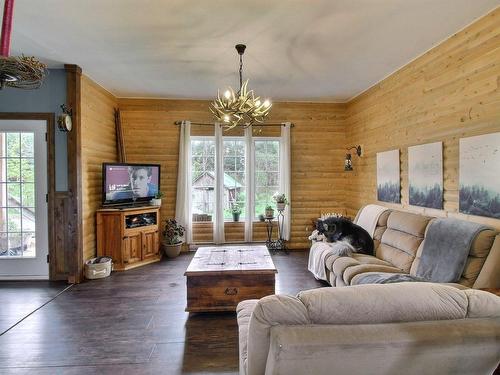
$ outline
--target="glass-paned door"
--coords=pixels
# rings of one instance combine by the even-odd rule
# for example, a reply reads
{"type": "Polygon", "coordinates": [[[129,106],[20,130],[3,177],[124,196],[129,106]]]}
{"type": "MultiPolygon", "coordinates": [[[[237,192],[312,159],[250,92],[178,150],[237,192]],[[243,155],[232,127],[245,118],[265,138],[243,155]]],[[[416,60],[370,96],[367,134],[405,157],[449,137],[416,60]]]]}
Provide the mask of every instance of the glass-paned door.
{"type": "Polygon", "coordinates": [[[47,147],[45,138],[46,128],[46,122],[38,120],[0,120],[0,278],[28,279],[33,278],[48,278],[48,265],[47,261],[48,247],[48,223],[46,195],[47,191],[47,147]]]}

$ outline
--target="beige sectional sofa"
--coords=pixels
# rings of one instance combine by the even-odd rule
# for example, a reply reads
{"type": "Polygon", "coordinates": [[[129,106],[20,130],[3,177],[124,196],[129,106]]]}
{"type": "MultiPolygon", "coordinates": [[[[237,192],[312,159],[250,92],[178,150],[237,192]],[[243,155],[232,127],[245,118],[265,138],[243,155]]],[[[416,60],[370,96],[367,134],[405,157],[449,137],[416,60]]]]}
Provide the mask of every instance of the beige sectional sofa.
{"type": "MultiPolygon", "coordinates": [[[[426,231],[434,218],[419,214],[394,210],[388,210],[380,215],[373,236],[375,244],[375,256],[359,254],[354,254],[350,257],[342,257],[332,254],[325,256],[324,263],[326,274],[326,280],[333,286],[358,285],[364,274],[371,272],[404,273],[415,276],[425,239],[426,231]]],[[[500,234],[491,228],[480,232],[474,240],[461,278],[458,287],[483,288],[500,288],[500,234]]],[[[313,243],[312,248],[319,246],[329,246],[321,242],[313,243]]],[[[360,213],[354,220],[355,223],[360,213]]]]}
{"type": "Polygon", "coordinates": [[[257,300],[242,301],[237,308],[239,332],[240,374],[256,375],[269,374],[333,374],[337,375],[348,374],[440,374],[492,374],[500,359],[500,298],[488,292],[471,289],[461,290],[448,285],[419,282],[381,285],[360,285],[347,288],[320,288],[301,292],[298,296],[274,295],[257,300]]]}

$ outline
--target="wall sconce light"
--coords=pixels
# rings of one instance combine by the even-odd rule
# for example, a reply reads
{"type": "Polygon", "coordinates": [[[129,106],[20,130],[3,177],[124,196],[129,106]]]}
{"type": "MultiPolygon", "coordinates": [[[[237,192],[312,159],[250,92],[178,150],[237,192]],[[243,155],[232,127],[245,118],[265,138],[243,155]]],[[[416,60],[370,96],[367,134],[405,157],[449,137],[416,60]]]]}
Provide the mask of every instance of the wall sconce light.
{"type": "Polygon", "coordinates": [[[362,153],[362,150],[360,145],[356,146],[353,146],[349,148],[347,148],[347,151],[349,151],[346,155],[345,160],[344,170],[347,171],[351,171],[353,170],[352,163],[352,157],[350,152],[350,150],[355,149],[355,153],[360,157],[362,153]]]}

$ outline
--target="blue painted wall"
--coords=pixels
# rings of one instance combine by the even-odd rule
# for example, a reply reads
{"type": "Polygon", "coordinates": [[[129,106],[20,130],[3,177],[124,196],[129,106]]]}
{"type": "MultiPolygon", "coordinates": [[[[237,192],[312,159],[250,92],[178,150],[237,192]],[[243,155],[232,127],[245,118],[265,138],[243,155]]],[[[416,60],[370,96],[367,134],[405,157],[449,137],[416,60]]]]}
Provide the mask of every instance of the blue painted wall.
{"type": "MultiPolygon", "coordinates": [[[[25,90],[10,88],[5,88],[0,91],[0,112],[53,112],[57,115],[61,113],[60,105],[66,102],[66,74],[64,69],[50,69],[48,75],[43,83],[41,88],[37,90],[25,90]]],[[[67,140],[66,133],[59,131],[56,125],[55,138],[55,147],[56,191],[67,191],[67,140]]]]}

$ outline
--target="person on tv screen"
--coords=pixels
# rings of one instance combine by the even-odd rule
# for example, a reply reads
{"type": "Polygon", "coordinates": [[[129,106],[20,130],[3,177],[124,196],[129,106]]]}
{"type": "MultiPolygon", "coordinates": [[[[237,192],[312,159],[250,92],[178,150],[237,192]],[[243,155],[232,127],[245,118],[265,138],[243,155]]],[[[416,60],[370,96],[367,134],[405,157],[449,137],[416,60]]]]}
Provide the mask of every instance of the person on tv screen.
{"type": "Polygon", "coordinates": [[[139,166],[140,167],[128,167],[129,181],[129,185],[125,188],[121,190],[114,193],[113,198],[115,200],[129,199],[133,199],[145,197],[149,197],[154,198],[158,191],[157,185],[151,182],[152,178],[152,168],[139,166]]]}

